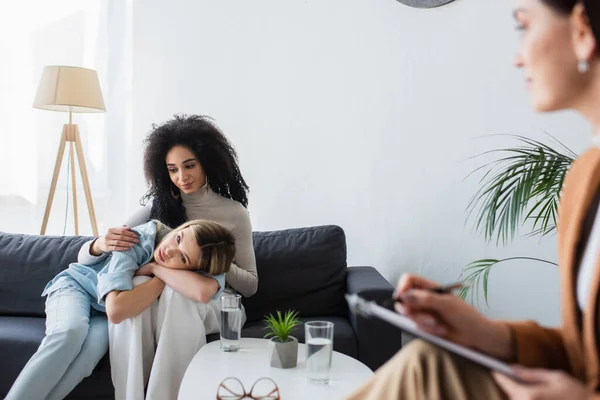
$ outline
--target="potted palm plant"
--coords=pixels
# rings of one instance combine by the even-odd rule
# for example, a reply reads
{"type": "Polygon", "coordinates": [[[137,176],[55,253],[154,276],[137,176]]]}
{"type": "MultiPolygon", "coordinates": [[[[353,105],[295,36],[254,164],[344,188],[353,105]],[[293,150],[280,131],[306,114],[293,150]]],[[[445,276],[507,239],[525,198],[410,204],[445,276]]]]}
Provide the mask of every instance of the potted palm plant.
{"type": "MultiPolygon", "coordinates": [[[[519,146],[484,153],[503,153],[502,157],[480,167],[473,172],[485,172],[480,180],[481,186],[472,198],[467,208],[470,217],[475,215],[475,227],[488,243],[495,239],[497,245],[509,243],[516,235],[521,227],[525,227],[527,236],[537,236],[543,238],[556,232],[558,204],[562,186],[567,172],[577,155],[558,140],[552,137],[558,146],[554,147],[544,143],[520,136],[511,136],[520,142],[519,146]]],[[[557,265],[553,262],[533,257],[517,256],[501,259],[490,258],[473,261],[463,269],[462,275],[469,284],[459,291],[458,295],[464,299],[469,296],[473,303],[475,293],[478,300],[482,289],[486,305],[488,300],[488,280],[491,269],[499,264],[521,260],[527,260],[557,265]]]]}
{"type": "Polygon", "coordinates": [[[298,340],[294,337],[290,335],[294,327],[300,324],[298,313],[289,309],[283,316],[278,310],[275,317],[272,313],[265,317],[266,328],[270,331],[263,337],[270,338],[271,359],[270,366],[278,368],[291,368],[296,367],[297,363],[298,345],[298,340]]]}

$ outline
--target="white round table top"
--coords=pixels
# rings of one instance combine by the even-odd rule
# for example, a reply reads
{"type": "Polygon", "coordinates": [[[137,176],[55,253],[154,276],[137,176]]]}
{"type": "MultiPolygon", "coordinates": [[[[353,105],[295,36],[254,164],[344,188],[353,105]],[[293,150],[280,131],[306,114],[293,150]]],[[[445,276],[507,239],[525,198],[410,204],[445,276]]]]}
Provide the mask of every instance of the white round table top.
{"type": "Polygon", "coordinates": [[[270,367],[269,341],[265,339],[242,338],[239,352],[221,352],[220,347],[220,341],[214,341],[202,347],[194,357],[187,369],[183,378],[178,397],[181,400],[215,399],[219,384],[227,377],[237,377],[248,391],[256,380],[262,377],[269,377],[275,381],[279,388],[282,400],[302,399],[327,400],[342,399],[353,392],[371,377],[373,373],[366,365],[344,354],[334,351],[332,356],[331,383],[327,385],[316,384],[308,381],[306,374],[306,346],[299,342],[298,353],[298,363],[296,368],[282,369],[270,367]]]}

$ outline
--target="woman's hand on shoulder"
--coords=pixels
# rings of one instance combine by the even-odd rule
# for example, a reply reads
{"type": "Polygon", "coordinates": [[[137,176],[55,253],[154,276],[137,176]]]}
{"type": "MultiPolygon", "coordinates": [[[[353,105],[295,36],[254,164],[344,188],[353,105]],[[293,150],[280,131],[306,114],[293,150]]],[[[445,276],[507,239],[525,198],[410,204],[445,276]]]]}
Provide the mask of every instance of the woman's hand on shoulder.
{"type": "Polygon", "coordinates": [[[503,359],[508,359],[512,356],[511,352],[510,333],[508,326],[489,320],[474,308],[453,294],[438,294],[428,290],[440,286],[436,283],[418,276],[406,274],[401,277],[394,296],[402,303],[396,303],[396,311],[407,316],[417,323],[420,329],[437,336],[443,337],[451,341],[503,359]]]}
{"type": "Polygon", "coordinates": [[[103,253],[113,251],[124,251],[129,249],[139,242],[138,234],[126,225],[121,227],[114,227],[109,229],[105,235],[97,238],[93,243],[90,249],[90,254],[97,256],[103,253]]]}

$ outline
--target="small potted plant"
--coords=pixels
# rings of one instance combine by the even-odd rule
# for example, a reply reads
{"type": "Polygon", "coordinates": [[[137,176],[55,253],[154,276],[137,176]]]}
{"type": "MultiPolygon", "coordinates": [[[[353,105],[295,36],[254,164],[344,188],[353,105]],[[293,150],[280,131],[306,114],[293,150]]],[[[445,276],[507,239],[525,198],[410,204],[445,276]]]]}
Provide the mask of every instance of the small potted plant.
{"type": "Polygon", "coordinates": [[[270,331],[263,337],[267,338],[271,337],[270,341],[271,355],[270,366],[278,368],[291,368],[296,367],[297,363],[298,345],[298,340],[290,334],[294,327],[301,323],[297,312],[289,310],[282,316],[281,312],[277,311],[277,317],[272,314],[265,317],[266,328],[270,331]]]}

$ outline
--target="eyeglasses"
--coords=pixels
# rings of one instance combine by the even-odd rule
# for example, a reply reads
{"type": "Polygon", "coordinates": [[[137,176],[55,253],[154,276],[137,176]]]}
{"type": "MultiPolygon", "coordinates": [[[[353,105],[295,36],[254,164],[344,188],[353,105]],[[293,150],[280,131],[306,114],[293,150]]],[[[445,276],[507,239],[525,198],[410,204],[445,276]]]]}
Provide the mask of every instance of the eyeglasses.
{"type": "Polygon", "coordinates": [[[219,385],[216,398],[218,400],[239,400],[249,398],[255,400],[280,400],[280,395],[278,386],[271,378],[265,377],[261,378],[254,382],[249,392],[246,391],[241,381],[238,378],[230,377],[223,380],[219,385]]]}

